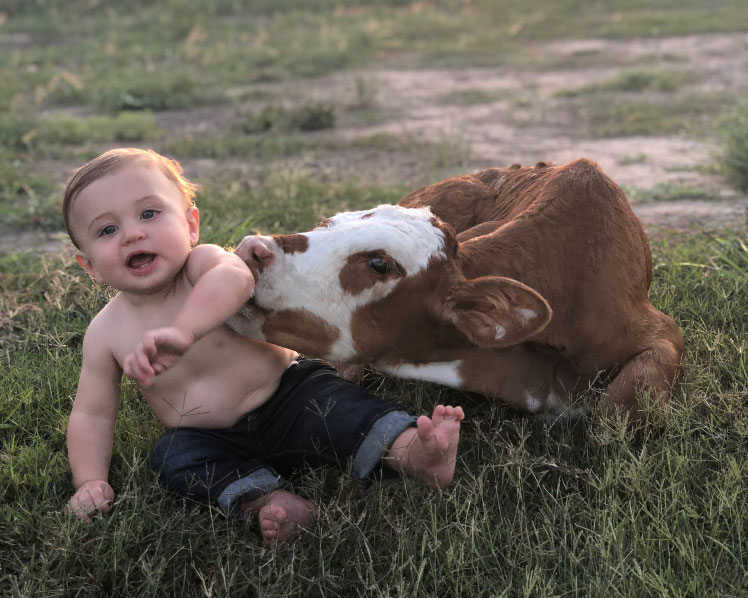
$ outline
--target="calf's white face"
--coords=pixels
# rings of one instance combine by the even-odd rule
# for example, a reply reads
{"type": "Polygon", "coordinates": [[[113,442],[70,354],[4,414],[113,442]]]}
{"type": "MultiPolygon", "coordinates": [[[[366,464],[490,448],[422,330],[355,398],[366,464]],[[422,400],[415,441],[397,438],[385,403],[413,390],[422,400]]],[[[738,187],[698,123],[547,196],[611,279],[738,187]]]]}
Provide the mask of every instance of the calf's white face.
{"type": "MultiPolygon", "coordinates": [[[[313,353],[319,354],[320,341],[328,346],[323,357],[338,361],[349,361],[356,357],[351,323],[353,314],[361,307],[382,299],[406,278],[415,276],[435,261],[444,260],[444,233],[435,223],[435,219],[428,208],[409,209],[384,204],[375,209],[337,214],[310,232],[272,237],[246,238],[235,252],[251,263],[252,244],[261,241],[271,253],[259,260],[254,302],[258,307],[272,311],[262,324],[262,333],[273,327],[273,341],[304,351],[307,344],[314,343],[313,353]]],[[[253,336],[267,336],[255,330],[253,336]]]]}
{"type": "Polygon", "coordinates": [[[437,363],[466,345],[493,348],[506,347],[523,341],[546,326],[552,314],[546,300],[532,289],[515,280],[491,275],[466,281],[457,262],[458,244],[451,229],[433,216],[429,209],[384,205],[371,210],[339,214],[307,233],[269,237],[246,237],[235,251],[254,270],[256,283],[254,299],[239,316],[228,322],[240,333],[294,349],[308,355],[340,362],[378,363],[382,365],[437,363]]]}

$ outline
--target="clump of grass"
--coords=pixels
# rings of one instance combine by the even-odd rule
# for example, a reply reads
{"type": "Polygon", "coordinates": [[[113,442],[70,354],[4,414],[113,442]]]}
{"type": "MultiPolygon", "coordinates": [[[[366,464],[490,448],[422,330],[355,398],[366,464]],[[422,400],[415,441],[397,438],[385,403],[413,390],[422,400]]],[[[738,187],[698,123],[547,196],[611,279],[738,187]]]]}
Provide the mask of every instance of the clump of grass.
{"type": "Polygon", "coordinates": [[[685,83],[693,79],[693,75],[680,70],[666,70],[634,68],[620,70],[611,80],[585,86],[574,90],[568,90],[562,91],[557,94],[562,97],[575,97],[580,95],[607,92],[635,92],[652,91],[669,93],[676,91],[685,83]]]}
{"type": "Polygon", "coordinates": [[[38,123],[38,127],[27,135],[30,141],[36,144],[81,144],[87,142],[119,141],[126,142],[135,142],[159,138],[164,133],[157,127],[153,113],[149,111],[140,112],[122,111],[115,116],[99,115],[80,117],[59,113],[53,114],[51,118],[38,123]]]}
{"type": "Polygon", "coordinates": [[[42,153],[49,153],[52,145],[74,145],[79,146],[87,143],[106,142],[137,142],[159,138],[164,133],[156,125],[153,113],[149,111],[138,112],[124,111],[114,115],[76,116],[57,111],[44,118],[29,115],[0,122],[0,143],[7,148],[29,152],[40,149],[42,153]]]}
{"type": "Polygon", "coordinates": [[[724,146],[724,168],[733,183],[742,191],[748,191],[748,103],[734,110],[727,119],[722,133],[724,146]]]}
{"type": "Polygon", "coordinates": [[[645,136],[673,134],[697,133],[709,130],[716,119],[715,115],[733,100],[729,98],[692,94],[665,100],[657,99],[632,99],[616,98],[615,101],[605,96],[590,96],[579,109],[583,116],[587,120],[590,134],[596,137],[607,137],[641,135],[645,136]]]}
{"type": "Polygon", "coordinates": [[[376,104],[379,86],[378,82],[373,77],[365,77],[360,75],[355,77],[355,98],[351,106],[352,109],[363,110],[372,109],[376,104]]]}
{"type": "Polygon", "coordinates": [[[246,133],[261,133],[269,131],[282,131],[286,132],[296,130],[303,132],[316,131],[335,127],[336,116],[334,106],[326,103],[308,103],[291,109],[280,105],[268,105],[258,112],[249,115],[241,126],[246,133]]]}
{"type": "Polygon", "coordinates": [[[29,140],[28,136],[34,129],[37,124],[37,120],[30,116],[23,114],[17,114],[16,118],[6,118],[0,119],[0,145],[9,150],[24,150],[28,149],[29,140]]]}
{"type": "Polygon", "coordinates": [[[172,109],[182,109],[224,101],[225,96],[191,74],[184,72],[172,72],[168,70],[156,74],[143,70],[132,70],[128,71],[118,70],[117,76],[102,77],[102,80],[92,85],[92,89],[82,92],[91,96],[91,102],[102,109],[115,112],[123,110],[151,110],[158,111],[172,109]]]}
{"type": "Polygon", "coordinates": [[[330,104],[321,103],[317,104],[306,104],[298,108],[292,112],[291,119],[292,126],[302,131],[315,131],[334,127],[336,119],[334,107],[330,104]]]}
{"type": "Polygon", "coordinates": [[[648,158],[647,154],[641,152],[631,155],[626,155],[622,156],[617,160],[618,164],[623,165],[641,164],[647,162],[648,158]]]}
{"type": "Polygon", "coordinates": [[[500,91],[480,88],[474,88],[472,89],[463,89],[450,92],[444,99],[446,103],[466,106],[492,103],[498,100],[502,95],[500,91]]]}
{"type": "Polygon", "coordinates": [[[650,188],[646,189],[634,187],[626,187],[625,189],[627,196],[632,203],[651,201],[705,200],[714,200],[719,198],[714,191],[688,183],[673,183],[664,182],[656,184],[650,188]]]}
{"type": "Polygon", "coordinates": [[[247,135],[224,133],[214,135],[204,136],[187,136],[169,141],[161,145],[159,149],[166,154],[183,157],[189,157],[224,158],[235,157],[265,161],[298,154],[313,147],[313,143],[299,135],[274,134],[270,135],[247,135]]]}
{"type": "Polygon", "coordinates": [[[25,228],[36,227],[48,230],[61,228],[62,224],[59,207],[58,186],[48,174],[35,172],[34,168],[19,160],[8,160],[0,153],[0,207],[2,211],[2,224],[25,228]]]}
{"type": "Polygon", "coordinates": [[[634,92],[648,91],[673,92],[679,89],[681,85],[690,80],[693,76],[683,71],[646,69],[624,69],[611,81],[603,85],[603,90],[634,92]]]}
{"type": "Polygon", "coordinates": [[[472,147],[469,139],[462,133],[458,130],[450,131],[440,131],[437,139],[426,146],[432,166],[438,169],[460,166],[467,164],[472,154],[472,147]]]}

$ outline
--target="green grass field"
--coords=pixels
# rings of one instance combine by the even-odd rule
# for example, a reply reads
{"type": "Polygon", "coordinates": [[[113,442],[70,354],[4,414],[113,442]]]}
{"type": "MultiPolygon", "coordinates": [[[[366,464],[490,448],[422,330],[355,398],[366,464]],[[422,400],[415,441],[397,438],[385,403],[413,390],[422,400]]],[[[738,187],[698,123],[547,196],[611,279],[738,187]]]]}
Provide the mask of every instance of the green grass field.
{"type": "MultiPolygon", "coordinates": [[[[181,160],[199,184],[203,240],[231,246],[249,232],[292,232],[307,228],[336,211],[395,202],[411,188],[411,180],[377,185],[364,176],[337,176],[291,167],[284,161],[338,153],[365,156],[374,151],[417,164],[430,180],[466,168],[473,156],[465,139],[448,133],[435,142],[392,132],[349,141],[330,134],[330,129],[378,121],[376,79],[367,78],[366,68],[506,66],[546,70],[570,66],[541,62],[531,50],[536,43],[567,38],[625,38],[748,31],[748,13],[742,0],[699,1],[472,0],[358,2],[350,0],[163,1],[3,0],[0,11],[0,233],[19,238],[18,247],[0,256],[0,585],[3,595],[18,597],[86,596],[555,597],[738,597],[748,595],[748,247],[744,229],[660,233],[652,241],[654,272],[651,301],[681,324],[686,344],[685,373],[662,426],[633,438],[620,421],[592,418],[552,425],[474,395],[368,373],[364,384],[423,413],[439,402],[462,405],[466,412],[455,483],[436,493],[410,481],[361,496],[347,477],[333,471],[301,471],[293,478],[298,492],[320,504],[320,519],[294,542],[275,551],[262,545],[253,524],[171,497],[158,486],[148,465],[149,449],[161,431],[131,383],[124,384],[110,480],[118,496],[113,511],[87,527],[61,512],[72,491],[65,447],[65,426],[77,383],[82,339],[91,316],[105,304],[110,292],[92,285],[66,248],[42,255],[20,239],[61,230],[60,193],[70,169],[111,146],[147,145],[181,160]],[[319,77],[358,71],[353,98],[334,105],[284,102],[319,77]],[[198,115],[218,124],[206,132],[190,128],[198,115]]],[[[728,122],[724,145],[734,186],[744,188],[748,166],[746,113],[735,95],[681,93],[694,75],[625,62],[619,56],[579,56],[578,61],[601,61],[621,72],[598,85],[572,88],[558,96],[586,114],[586,131],[593,137],[677,132],[702,136],[728,122]]],[[[444,100],[461,106],[487,104],[503,96],[475,88],[451,94],[444,100]]],[[[691,187],[646,186],[647,200],[699,195],[691,187]]],[[[645,153],[629,156],[631,162],[646,162],[645,153]]]]}

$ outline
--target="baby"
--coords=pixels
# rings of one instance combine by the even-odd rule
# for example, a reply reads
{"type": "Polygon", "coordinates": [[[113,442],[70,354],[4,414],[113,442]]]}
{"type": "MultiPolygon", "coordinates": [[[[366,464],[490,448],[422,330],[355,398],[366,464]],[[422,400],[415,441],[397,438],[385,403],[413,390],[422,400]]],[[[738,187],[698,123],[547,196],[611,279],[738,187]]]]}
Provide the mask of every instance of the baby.
{"type": "Polygon", "coordinates": [[[303,464],[336,466],[350,470],[357,483],[366,490],[375,478],[408,474],[435,488],[449,485],[454,474],[462,408],[438,405],[431,416],[414,417],[397,404],[378,398],[342,378],[324,361],[300,358],[294,351],[238,335],[224,324],[253,294],[254,278],[241,258],[214,245],[199,245],[199,213],[193,202],[195,186],[183,177],[180,164],[149,150],[124,148],[108,151],[76,170],[65,190],[63,208],[66,228],[78,251],[75,259],[93,280],[119,291],[92,320],[84,337],[82,368],[67,430],[68,453],[75,491],[67,507],[84,521],[111,508],[115,494],[107,480],[123,372],[135,379],[152,412],[167,429],[151,454],[151,465],[169,491],[224,509],[256,515],[265,542],[285,542],[315,515],[316,505],[294,494],[281,472],[303,464]]]}

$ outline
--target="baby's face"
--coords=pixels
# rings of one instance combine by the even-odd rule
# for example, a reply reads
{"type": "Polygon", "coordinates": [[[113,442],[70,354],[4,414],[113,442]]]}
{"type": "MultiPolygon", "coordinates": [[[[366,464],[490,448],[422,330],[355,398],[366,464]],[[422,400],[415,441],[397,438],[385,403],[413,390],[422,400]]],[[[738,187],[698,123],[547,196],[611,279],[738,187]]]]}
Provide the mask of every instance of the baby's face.
{"type": "Polygon", "coordinates": [[[176,185],[157,168],[146,163],[135,162],[97,180],[82,190],[73,202],[70,213],[70,225],[81,249],[77,260],[93,279],[119,290],[142,294],[158,291],[171,283],[184,264],[191,248],[199,238],[199,222],[197,209],[188,205],[176,185]]]}

